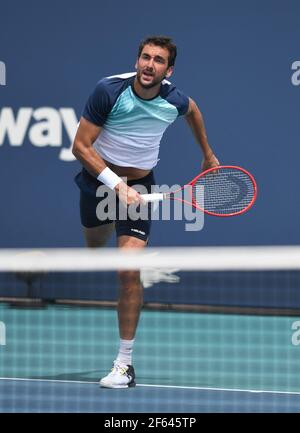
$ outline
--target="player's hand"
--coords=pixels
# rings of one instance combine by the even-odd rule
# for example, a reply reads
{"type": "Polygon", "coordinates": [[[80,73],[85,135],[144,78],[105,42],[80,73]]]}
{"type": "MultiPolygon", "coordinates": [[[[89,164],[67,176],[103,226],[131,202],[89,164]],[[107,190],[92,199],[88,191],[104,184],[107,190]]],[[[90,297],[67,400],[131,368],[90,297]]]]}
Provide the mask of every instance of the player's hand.
{"type": "Polygon", "coordinates": [[[206,156],[202,162],[202,166],[201,167],[202,171],[219,166],[220,164],[218,160],[214,154],[213,153],[208,156],[206,156]]]}
{"type": "Polygon", "coordinates": [[[118,196],[120,201],[126,206],[128,206],[132,204],[144,204],[144,201],[139,193],[134,189],[130,187],[124,182],[122,180],[115,188],[116,193],[118,196]]]}

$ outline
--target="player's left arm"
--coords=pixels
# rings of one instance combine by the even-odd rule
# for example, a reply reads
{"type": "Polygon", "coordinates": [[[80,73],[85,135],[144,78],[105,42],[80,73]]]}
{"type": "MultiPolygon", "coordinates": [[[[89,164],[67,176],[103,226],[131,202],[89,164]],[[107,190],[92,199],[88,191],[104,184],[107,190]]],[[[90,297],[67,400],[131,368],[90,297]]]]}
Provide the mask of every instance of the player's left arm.
{"type": "Polygon", "coordinates": [[[203,154],[202,171],[220,165],[218,160],[214,154],[213,151],[208,142],[207,136],[204,123],[203,117],[196,103],[189,97],[189,105],[188,110],[185,116],[186,120],[192,131],[197,142],[201,147],[203,154]]]}

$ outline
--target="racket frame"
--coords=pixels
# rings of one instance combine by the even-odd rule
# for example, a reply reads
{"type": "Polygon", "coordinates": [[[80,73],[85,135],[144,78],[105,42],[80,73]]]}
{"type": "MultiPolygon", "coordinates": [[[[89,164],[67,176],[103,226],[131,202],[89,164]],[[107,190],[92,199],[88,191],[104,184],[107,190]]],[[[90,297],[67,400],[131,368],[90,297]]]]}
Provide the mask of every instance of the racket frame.
{"type": "Polygon", "coordinates": [[[257,197],[257,185],[255,180],[253,176],[246,170],[238,166],[228,165],[221,165],[206,170],[199,174],[187,184],[175,191],[170,193],[165,193],[143,194],[142,195],[146,202],[150,202],[161,201],[167,199],[176,200],[186,204],[191,205],[195,208],[207,214],[212,216],[223,217],[230,217],[240,215],[244,213],[251,208],[255,201],[257,197]],[[248,176],[252,183],[254,192],[251,200],[249,204],[243,209],[237,212],[222,214],[206,210],[200,207],[193,197],[193,187],[198,180],[211,172],[220,170],[221,169],[231,169],[241,171],[248,176]],[[175,194],[179,192],[184,190],[186,188],[190,188],[189,194],[191,198],[191,202],[184,199],[175,197],[175,194]]]}
{"type": "Polygon", "coordinates": [[[211,172],[216,171],[219,169],[231,169],[241,171],[249,177],[252,183],[254,191],[252,199],[248,205],[243,209],[237,212],[230,213],[226,214],[222,214],[206,210],[197,205],[196,201],[194,199],[191,191],[191,197],[192,205],[203,212],[207,214],[212,216],[223,217],[230,217],[240,215],[244,213],[250,209],[256,200],[257,196],[257,184],[255,180],[253,175],[243,168],[238,166],[228,165],[219,165],[221,166],[214,167],[206,170],[199,174],[192,180],[186,185],[183,187],[189,186],[193,186],[197,181],[197,180],[211,172]]]}

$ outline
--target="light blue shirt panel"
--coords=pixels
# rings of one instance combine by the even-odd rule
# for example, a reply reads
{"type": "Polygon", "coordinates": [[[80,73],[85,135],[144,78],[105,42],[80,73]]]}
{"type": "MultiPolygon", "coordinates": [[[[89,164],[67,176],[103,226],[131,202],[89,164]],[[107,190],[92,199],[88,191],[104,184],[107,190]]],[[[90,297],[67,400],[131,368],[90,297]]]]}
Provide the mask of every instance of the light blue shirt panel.
{"type": "Polygon", "coordinates": [[[164,99],[159,96],[151,100],[143,100],[135,96],[130,86],[118,97],[118,98],[113,108],[107,118],[104,128],[114,134],[122,134],[130,136],[147,136],[151,135],[156,136],[161,136],[169,125],[173,123],[178,116],[178,112],[177,108],[164,99]]]}

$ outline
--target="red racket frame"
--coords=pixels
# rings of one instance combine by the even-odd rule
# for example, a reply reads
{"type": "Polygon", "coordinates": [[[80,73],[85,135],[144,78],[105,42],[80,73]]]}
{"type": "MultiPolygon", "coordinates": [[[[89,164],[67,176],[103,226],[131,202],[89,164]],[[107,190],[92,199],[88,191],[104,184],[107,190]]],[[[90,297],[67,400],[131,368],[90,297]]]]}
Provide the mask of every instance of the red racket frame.
{"type": "Polygon", "coordinates": [[[257,196],[257,184],[252,174],[246,170],[240,167],[231,165],[223,165],[215,167],[206,170],[199,174],[191,181],[185,186],[170,194],[170,199],[180,201],[187,204],[191,205],[197,209],[209,215],[220,217],[228,217],[240,215],[244,213],[250,209],[253,205],[256,200],[257,196]],[[173,195],[187,187],[193,187],[199,178],[203,177],[209,173],[221,169],[232,169],[241,171],[247,175],[250,179],[253,185],[254,190],[254,194],[249,204],[243,209],[241,211],[228,214],[221,214],[209,211],[204,209],[199,206],[194,199],[191,191],[190,190],[191,202],[178,198],[173,195]]]}

